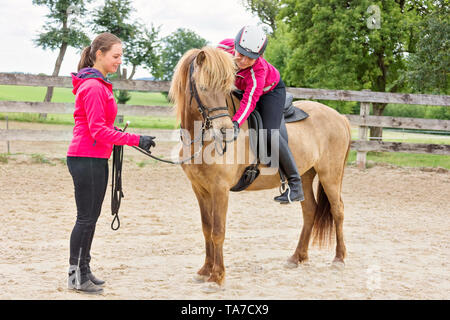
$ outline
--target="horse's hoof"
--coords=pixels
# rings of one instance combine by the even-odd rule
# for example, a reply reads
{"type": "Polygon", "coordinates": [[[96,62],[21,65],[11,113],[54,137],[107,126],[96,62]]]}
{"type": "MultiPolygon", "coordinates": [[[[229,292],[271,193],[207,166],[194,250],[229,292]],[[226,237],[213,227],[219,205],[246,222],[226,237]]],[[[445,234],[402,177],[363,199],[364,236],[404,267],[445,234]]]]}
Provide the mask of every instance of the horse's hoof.
{"type": "Polygon", "coordinates": [[[290,260],[287,260],[285,264],[284,263],[284,267],[290,269],[294,269],[298,267],[298,263],[296,263],[290,260]]]}
{"type": "Polygon", "coordinates": [[[195,283],[202,283],[206,282],[209,278],[209,276],[197,274],[195,274],[192,279],[195,283]]]}
{"type": "Polygon", "coordinates": [[[338,259],[334,259],[332,263],[332,268],[336,270],[344,270],[345,268],[345,264],[343,260],[338,259]]]}
{"type": "Polygon", "coordinates": [[[201,291],[205,293],[216,293],[224,290],[224,286],[222,285],[218,285],[217,283],[213,282],[210,282],[206,283],[202,286],[201,291]]]}

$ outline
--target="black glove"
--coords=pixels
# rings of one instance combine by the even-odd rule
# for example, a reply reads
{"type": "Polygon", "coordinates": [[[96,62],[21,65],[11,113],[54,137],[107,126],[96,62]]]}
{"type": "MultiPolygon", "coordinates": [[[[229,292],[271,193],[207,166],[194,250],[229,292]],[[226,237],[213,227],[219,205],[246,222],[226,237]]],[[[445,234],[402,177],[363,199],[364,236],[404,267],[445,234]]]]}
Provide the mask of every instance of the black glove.
{"type": "Polygon", "coordinates": [[[236,121],[233,121],[233,123],[234,135],[233,140],[236,140],[238,136],[240,130],[239,125],[240,124],[236,121]]]}
{"type": "Polygon", "coordinates": [[[140,148],[145,150],[148,151],[150,150],[150,147],[155,147],[156,145],[157,144],[152,140],[156,138],[152,136],[140,136],[139,145],[140,148]]]}

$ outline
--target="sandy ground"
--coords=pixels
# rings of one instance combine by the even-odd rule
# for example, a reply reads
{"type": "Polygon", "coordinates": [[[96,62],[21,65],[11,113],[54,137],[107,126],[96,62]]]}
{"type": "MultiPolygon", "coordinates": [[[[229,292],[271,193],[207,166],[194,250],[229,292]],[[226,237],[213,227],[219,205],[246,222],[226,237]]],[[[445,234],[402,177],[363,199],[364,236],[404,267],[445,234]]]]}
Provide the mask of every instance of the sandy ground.
{"type": "MultiPolygon", "coordinates": [[[[121,226],[118,231],[111,231],[110,188],[107,193],[92,248],[92,269],[97,276],[107,281],[102,296],[83,295],[66,289],[69,239],[76,213],[72,181],[66,166],[60,159],[64,159],[68,143],[44,143],[14,142],[11,146],[11,153],[22,153],[10,157],[8,163],[0,163],[0,299],[450,299],[450,173],[444,169],[439,171],[377,166],[361,172],[351,166],[346,169],[343,191],[345,210],[344,232],[348,254],[345,269],[336,269],[331,266],[335,248],[326,249],[310,248],[310,262],[295,269],[284,269],[285,260],[294,252],[303,225],[300,205],[281,206],[272,200],[277,190],[234,193],[230,197],[224,253],[227,276],[225,290],[215,293],[203,293],[201,284],[193,283],[192,278],[204,261],[204,244],[197,201],[186,177],[180,167],[149,160],[131,148],[125,149],[124,178],[124,197],[120,211],[121,226]],[[47,162],[32,157],[33,152],[41,154],[47,162]]],[[[175,143],[161,142],[155,154],[169,154],[175,143]]],[[[6,152],[6,143],[0,142],[0,153],[6,152]]]]}

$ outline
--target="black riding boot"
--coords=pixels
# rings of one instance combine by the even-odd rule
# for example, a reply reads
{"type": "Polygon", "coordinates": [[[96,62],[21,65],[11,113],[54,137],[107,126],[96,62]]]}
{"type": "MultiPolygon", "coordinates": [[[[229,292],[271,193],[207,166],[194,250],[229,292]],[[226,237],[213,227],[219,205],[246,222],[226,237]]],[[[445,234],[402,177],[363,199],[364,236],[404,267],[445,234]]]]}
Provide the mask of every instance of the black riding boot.
{"type": "Polygon", "coordinates": [[[303,201],[304,197],[301,179],[293,156],[291,152],[287,142],[284,138],[280,136],[279,143],[279,163],[281,168],[284,172],[286,176],[288,184],[288,188],[284,193],[278,196],[273,199],[283,204],[288,203],[295,201],[303,201]]]}

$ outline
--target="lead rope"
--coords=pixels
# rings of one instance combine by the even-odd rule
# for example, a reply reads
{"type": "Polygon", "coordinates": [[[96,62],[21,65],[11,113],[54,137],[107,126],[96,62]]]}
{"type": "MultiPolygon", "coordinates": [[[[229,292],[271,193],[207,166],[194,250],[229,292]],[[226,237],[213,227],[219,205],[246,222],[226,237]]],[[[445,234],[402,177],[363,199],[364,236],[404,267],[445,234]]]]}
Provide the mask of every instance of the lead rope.
{"type": "Polygon", "coordinates": [[[113,151],[112,174],[112,184],[111,207],[111,213],[114,217],[113,222],[112,220],[111,226],[112,230],[117,231],[120,227],[120,220],[118,215],[121,202],[121,200],[124,196],[122,189],[122,174],[123,152],[123,146],[118,146],[114,145],[113,151]],[[115,222],[117,222],[117,227],[114,226],[115,222]]]}
{"type": "MultiPolygon", "coordinates": [[[[114,145],[113,149],[112,172],[112,183],[111,206],[111,213],[114,217],[111,226],[112,230],[117,231],[120,227],[119,211],[121,200],[124,196],[122,189],[122,175],[123,153],[123,145],[114,145]],[[117,220],[117,226],[115,227],[114,225],[117,220]]],[[[129,121],[127,121],[124,128],[121,132],[125,132],[129,124],[129,121]]]]}

